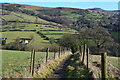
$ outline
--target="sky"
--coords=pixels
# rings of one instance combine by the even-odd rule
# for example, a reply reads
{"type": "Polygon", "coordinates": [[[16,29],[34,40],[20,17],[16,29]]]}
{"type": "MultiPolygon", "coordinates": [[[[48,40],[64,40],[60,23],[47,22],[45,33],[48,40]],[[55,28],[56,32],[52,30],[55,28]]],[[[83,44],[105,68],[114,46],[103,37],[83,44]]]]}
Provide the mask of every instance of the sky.
{"type": "Polygon", "coordinates": [[[1,0],[0,3],[11,3],[24,4],[33,5],[47,7],[64,7],[79,8],[83,9],[94,8],[101,8],[107,10],[118,10],[118,4],[119,0],[65,0],[67,1],[63,0],[1,0]]]}

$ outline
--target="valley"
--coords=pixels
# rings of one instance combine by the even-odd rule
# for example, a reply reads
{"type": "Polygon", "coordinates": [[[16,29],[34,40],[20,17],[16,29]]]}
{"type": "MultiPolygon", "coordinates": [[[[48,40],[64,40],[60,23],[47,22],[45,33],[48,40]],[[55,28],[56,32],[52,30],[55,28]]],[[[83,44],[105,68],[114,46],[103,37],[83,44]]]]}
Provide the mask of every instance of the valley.
{"type": "Polygon", "coordinates": [[[82,78],[80,79],[89,78],[109,78],[117,80],[120,79],[119,75],[120,70],[119,63],[120,54],[119,50],[120,46],[119,34],[120,30],[120,25],[119,16],[120,18],[119,10],[114,10],[110,11],[99,8],[83,9],[78,8],[60,7],[45,7],[29,5],[18,4],[6,3],[0,3],[3,6],[0,8],[1,12],[0,20],[2,21],[0,29],[0,34],[3,36],[0,36],[0,43],[1,59],[2,65],[0,65],[0,76],[4,78],[53,78],[57,79],[62,78],[82,78]],[[105,56],[102,59],[102,54],[108,54],[105,56]]]}

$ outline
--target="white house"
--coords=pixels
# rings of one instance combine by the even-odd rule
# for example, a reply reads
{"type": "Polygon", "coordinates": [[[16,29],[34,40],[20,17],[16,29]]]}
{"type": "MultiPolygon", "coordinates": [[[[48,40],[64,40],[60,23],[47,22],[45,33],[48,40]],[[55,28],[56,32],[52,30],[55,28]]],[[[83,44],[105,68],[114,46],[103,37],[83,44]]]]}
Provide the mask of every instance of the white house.
{"type": "Polygon", "coordinates": [[[25,40],[20,43],[24,44],[28,44],[30,42],[27,40],[25,40]]]}

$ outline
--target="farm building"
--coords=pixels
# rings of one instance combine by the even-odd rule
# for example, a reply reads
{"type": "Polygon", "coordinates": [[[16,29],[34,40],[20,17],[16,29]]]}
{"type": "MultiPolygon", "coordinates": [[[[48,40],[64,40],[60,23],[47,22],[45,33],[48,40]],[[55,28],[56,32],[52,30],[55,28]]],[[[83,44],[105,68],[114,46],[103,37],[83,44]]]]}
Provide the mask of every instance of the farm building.
{"type": "Polygon", "coordinates": [[[20,43],[23,44],[27,44],[32,40],[29,38],[20,38],[20,43]]]}

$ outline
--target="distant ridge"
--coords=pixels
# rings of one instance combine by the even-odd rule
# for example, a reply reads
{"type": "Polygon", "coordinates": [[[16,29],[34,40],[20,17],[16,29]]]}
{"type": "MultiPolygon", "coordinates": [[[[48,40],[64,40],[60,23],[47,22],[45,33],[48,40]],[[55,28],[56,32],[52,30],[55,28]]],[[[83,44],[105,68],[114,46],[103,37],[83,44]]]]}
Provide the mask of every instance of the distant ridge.
{"type": "Polygon", "coordinates": [[[45,9],[49,7],[47,7],[35,6],[31,5],[21,4],[17,4],[5,3],[0,3],[1,4],[7,6],[11,6],[22,7],[32,9],[45,9]]]}

